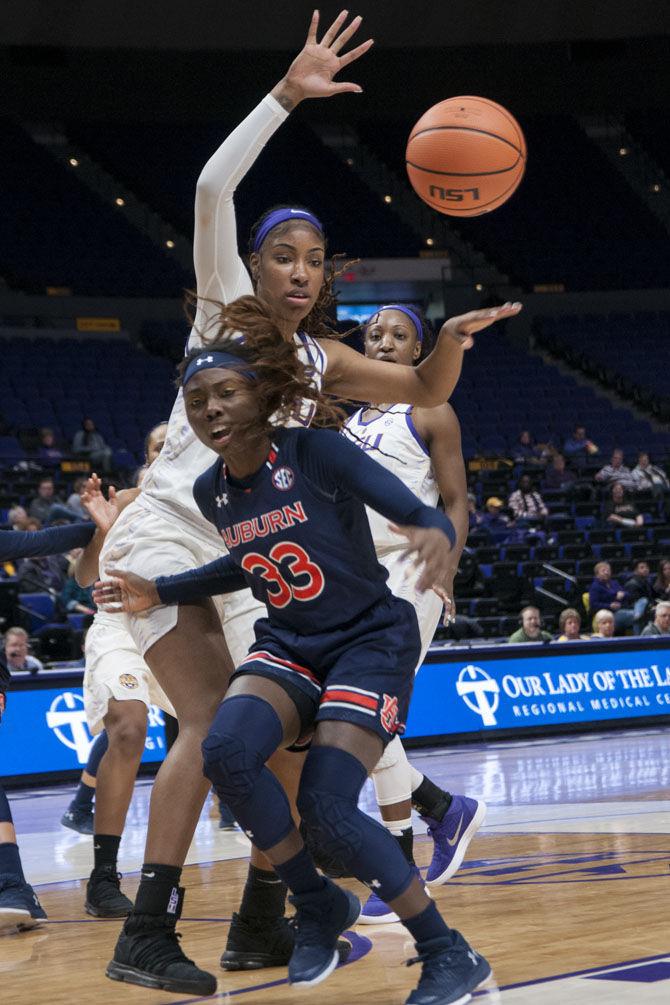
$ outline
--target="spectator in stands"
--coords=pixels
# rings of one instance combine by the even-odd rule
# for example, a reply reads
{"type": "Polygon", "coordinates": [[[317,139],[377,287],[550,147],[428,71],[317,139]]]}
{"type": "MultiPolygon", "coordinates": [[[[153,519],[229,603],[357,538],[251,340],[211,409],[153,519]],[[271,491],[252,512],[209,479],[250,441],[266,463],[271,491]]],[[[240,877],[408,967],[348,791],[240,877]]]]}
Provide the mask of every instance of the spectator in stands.
{"type": "Polygon", "coordinates": [[[513,461],[518,464],[535,465],[545,465],[549,456],[547,444],[534,443],[535,442],[529,430],[523,430],[520,434],[513,451],[513,461]]]}
{"type": "Polygon", "coordinates": [[[85,489],[87,481],[87,477],[79,477],[74,481],[73,491],[69,496],[66,503],[68,510],[75,514],[78,519],[85,520],[89,520],[90,518],[81,500],[81,496],[85,489]]]}
{"type": "Polygon", "coordinates": [[[633,567],[633,574],[625,581],[624,586],[626,594],[626,603],[633,606],[635,620],[634,624],[635,632],[639,634],[647,619],[648,612],[653,606],[655,599],[651,579],[649,563],[644,558],[636,561],[633,567]]]}
{"type": "Polygon", "coordinates": [[[32,499],[29,505],[28,512],[29,516],[37,519],[43,524],[47,523],[49,519],[49,514],[55,500],[55,490],[54,481],[51,476],[44,476],[39,480],[37,491],[37,496],[32,499]]]}
{"type": "Polygon", "coordinates": [[[567,468],[564,455],[555,451],[553,455],[551,463],[547,468],[544,478],[544,485],[546,489],[567,491],[573,486],[576,480],[576,476],[574,472],[567,468]]]}
{"type": "Polygon", "coordinates": [[[670,601],[661,601],[656,608],[654,621],[648,624],[643,630],[641,634],[644,637],[666,635],[670,635],[670,601]]]}
{"type": "Polygon", "coordinates": [[[611,487],[611,496],[605,503],[603,509],[603,515],[605,522],[616,525],[626,527],[642,526],[644,522],[643,516],[628,496],[623,484],[616,481],[611,487]]]}
{"type": "Polygon", "coordinates": [[[29,643],[28,634],[22,627],[10,627],[5,634],[4,641],[4,652],[7,667],[11,673],[27,672],[32,674],[36,674],[43,670],[43,664],[36,658],[29,654],[29,643]]]}
{"type": "Polygon", "coordinates": [[[69,562],[68,577],[60,593],[60,602],[66,613],[96,614],[96,606],[93,601],[90,588],[80,586],[75,577],[75,561],[84,549],[76,549],[68,554],[69,562]]]}
{"type": "Polygon", "coordinates": [[[485,512],[482,516],[480,526],[486,530],[490,535],[493,541],[501,543],[508,537],[510,529],[510,519],[502,512],[504,505],[503,501],[497,497],[489,497],[486,501],[485,508],[485,512]]]}
{"type": "Polygon", "coordinates": [[[572,436],[565,440],[563,451],[566,456],[570,461],[573,468],[580,468],[584,466],[588,458],[598,452],[598,447],[591,440],[587,438],[585,425],[577,425],[574,430],[572,436]]]}
{"type": "Polygon", "coordinates": [[[38,456],[42,465],[57,466],[63,458],[63,454],[58,445],[53,430],[47,427],[40,429],[40,445],[38,451],[38,456]]]}
{"type": "Polygon", "coordinates": [[[605,561],[599,561],[594,568],[594,578],[589,589],[589,607],[591,611],[599,611],[605,608],[613,613],[616,629],[620,632],[633,626],[634,614],[632,607],[623,607],[627,600],[626,592],[618,581],[612,578],[611,565],[605,561]]]}
{"type": "Polygon", "coordinates": [[[593,633],[592,638],[610,638],[614,637],[615,631],[615,621],[614,614],[609,610],[604,609],[597,611],[593,619],[593,633]]]}
{"type": "Polygon", "coordinates": [[[567,608],[561,612],[559,619],[559,628],[560,634],[556,641],[560,642],[575,641],[588,638],[588,636],[581,634],[581,617],[578,611],[573,608],[567,608]]]}
{"type": "Polygon", "coordinates": [[[517,521],[523,519],[528,524],[534,524],[543,523],[548,514],[548,510],[539,492],[535,490],[530,476],[525,474],[520,477],[517,490],[509,496],[508,505],[517,521]]]}
{"type": "Polygon", "coordinates": [[[651,464],[648,452],[640,452],[638,458],[638,463],[631,473],[635,483],[635,487],[638,492],[647,489],[651,489],[655,497],[662,497],[666,491],[670,490],[670,484],[667,474],[659,467],[651,464]]]}
{"type": "Polygon", "coordinates": [[[28,529],[29,516],[23,506],[18,505],[13,507],[8,511],[7,522],[9,525],[10,529],[24,531],[28,529]]]}
{"type": "Polygon", "coordinates": [[[100,433],[96,431],[94,420],[87,416],[82,423],[82,429],[76,432],[73,439],[72,449],[74,454],[89,459],[94,470],[106,472],[111,471],[112,451],[100,433]]]}
{"type": "Polygon", "coordinates": [[[635,482],[631,470],[623,463],[624,459],[623,451],[617,447],[613,452],[609,464],[604,466],[595,475],[595,481],[600,483],[608,487],[614,484],[622,484],[625,489],[635,489],[635,482]]]}
{"type": "Polygon", "coordinates": [[[476,530],[481,524],[483,520],[483,514],[478,511],[476,507],[476,495],[472,492],[468,492],[468,505],[469,527],[469,531],[476,530]]]}
{"type": "MultiPolygon", "coordinates": [[[[17,564],[17,572],[20,592],[61,592],[66,576],[68,564],[67,560],[64,556],[54,555],[46,557],[20,560],[17,564]]],[[[34,519],[29,519],[25,529],[29,531],[41,530],[40,520],[34,519]]]]}
{"type": "Polygon", "coordinates": [[[539,608],[532,606],[527,606],[521,610],[521,626],[513,633],[509,636],[508,643],[520,643],[544,641],[550,641],[552,637],[550,633],[543,630],[541,626],[541,620],[539,608]]]}
{"type": "Polygon", "coordinates": [[[660,560],[657,572],[652,587],[655,600],[658,601],[670,600],[670,558],[665,557],[660,560]]]}

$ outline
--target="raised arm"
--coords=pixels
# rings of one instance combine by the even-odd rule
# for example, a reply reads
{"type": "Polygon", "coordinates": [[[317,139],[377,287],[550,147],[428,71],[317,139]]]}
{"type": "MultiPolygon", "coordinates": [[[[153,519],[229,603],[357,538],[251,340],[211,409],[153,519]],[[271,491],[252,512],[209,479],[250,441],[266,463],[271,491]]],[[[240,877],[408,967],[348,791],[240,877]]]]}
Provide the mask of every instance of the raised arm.
{"type": "Polygon", "coordinates": [[[461,373],[464,352],[474,344],[473,335],[487,328],[497,321],[514,316],[522,309],[520,303],[507,303],[499,307],[476,310],[447,320],[441,329],[434,349],[419,365],[412,367],[367,358],[345,344],[332,340],[321,340],[320,344],[327,354],[328,364],[324,379],[326,391],[356,401],[378,401],[404,402],[428,408],[435,407],[447,401],[455,388],[461,373]]]}
{"type": "Polygon", "coordinates": [[[16,531],[0,531],[0,561],[41,557],[65,553],[73,549],[85,547],[94,535],[94,525],[87,523],[78,523],[65,526],[56,526],[37,531],[28,532],[16,531]]]}
{"type": "Polygon", "coordinates": [[[195,209],[194,259],[199,300],[195,326],[188,345],[198,345],[200,334],[217,308],[204,298],[225,303],[252,292],[251,280],[238,251],[234,201],[236,187],[254,163],[266,143],[292,110],[304,99],[326,97],[349,91],[361,91],[359,86],[349,82],[333,82],[333,76],[372,46],[371,39],[342,56],[338,54],[360,26],[361,18],[356,18],[342,31],[348,13],[344,10],[327,30],[321,41],[317,41],[319,14],[314,11],[305,44],[285,75],[262,101],[228,137],[205,165],[197,183],[195,209]]]}

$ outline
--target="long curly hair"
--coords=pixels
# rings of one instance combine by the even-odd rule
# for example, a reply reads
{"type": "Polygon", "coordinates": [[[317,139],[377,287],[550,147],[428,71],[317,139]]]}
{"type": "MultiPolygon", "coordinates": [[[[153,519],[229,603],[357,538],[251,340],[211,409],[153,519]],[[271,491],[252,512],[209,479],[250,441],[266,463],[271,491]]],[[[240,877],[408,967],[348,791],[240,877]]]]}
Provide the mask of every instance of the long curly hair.
{"type": "MultiPolygon", "coordinates": [[[[337,403],[337,399],[324,395],[318,387],[315,368],[300,361],[295,344],[284,339],[265,303],[253,296],[244,296],[222,307],[213,322],[219,335],[206,341],[207,350],[224,351],[240,359],[240,373],[252,381],[259,406],[259,417],[245,428],[246,432],[271,434],[273,430],[287,425],[305,410],[310,412],[310,425],[340,427],[345,417],[345,412],[337,403]],[[249,370],[254,370],[254,376],[249,378],[249,370]]],[[[178,386],[182,384],[184,372],[191,360],[202,353],[202,346],[190,351],[178,368],[178,386]]]]}

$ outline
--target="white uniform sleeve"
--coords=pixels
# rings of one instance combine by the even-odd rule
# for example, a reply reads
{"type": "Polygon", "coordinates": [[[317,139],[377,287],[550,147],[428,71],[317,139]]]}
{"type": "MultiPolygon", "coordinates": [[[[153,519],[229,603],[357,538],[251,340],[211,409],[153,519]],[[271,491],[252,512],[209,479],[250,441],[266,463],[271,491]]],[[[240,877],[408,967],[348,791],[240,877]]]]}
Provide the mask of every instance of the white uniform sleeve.
{"type": "Polygon", "coordinates": [[[251,280],[244,264],[238,253],[236,223],[233,197],[237,186],[255,161],[263,147],[289,114],[269,93],[260,103],[225,140],[204,167],[197,184],[195,207],[194,258],[198,298],[196,320],[188,342],[189,349],[201,343],[201,335],[217,308],[206,299],[227,303],[239,297],[253,292],[251,280]]]}

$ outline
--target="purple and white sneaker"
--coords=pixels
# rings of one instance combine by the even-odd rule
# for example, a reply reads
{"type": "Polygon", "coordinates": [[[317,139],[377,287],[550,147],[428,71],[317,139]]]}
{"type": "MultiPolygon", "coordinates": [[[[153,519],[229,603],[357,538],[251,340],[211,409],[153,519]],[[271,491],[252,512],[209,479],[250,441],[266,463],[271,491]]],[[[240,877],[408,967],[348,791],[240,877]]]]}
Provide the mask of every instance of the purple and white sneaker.
{"type": "MultiPolygon", "coordinates": [[[[389,908],[386,903],[381,900],[373,889],[364,905],[358,920],[358,924],[386,924],[395,923],[400,921],[399,916],[389,908]]],[[[414,873],[421,878],[418,868],[414,867],[414,873]]],[[[423,884],[429,897],[431,892],[423,884]]]]}
{"type": "Polygon", "coordinates": [[[465,796],[453,795],[451,805],[441,822],[428,817],[424,817],[428,825],[428,832],[434,842],[433,856],[425,877],[425,881],[428,887],[444,884],[457,872],[461,865],[466,851],[471,840],[485,819],[487,807],[483,801],[471,799],[465,796]]]}

